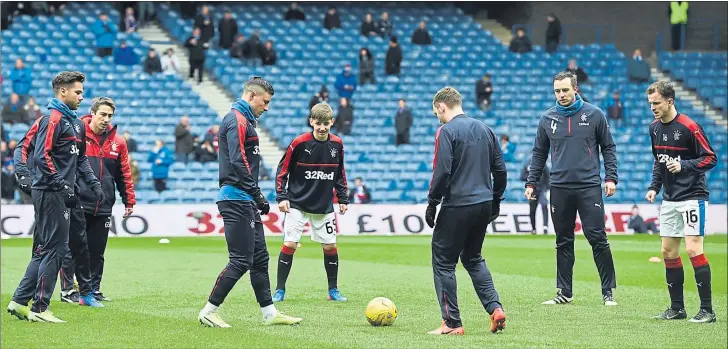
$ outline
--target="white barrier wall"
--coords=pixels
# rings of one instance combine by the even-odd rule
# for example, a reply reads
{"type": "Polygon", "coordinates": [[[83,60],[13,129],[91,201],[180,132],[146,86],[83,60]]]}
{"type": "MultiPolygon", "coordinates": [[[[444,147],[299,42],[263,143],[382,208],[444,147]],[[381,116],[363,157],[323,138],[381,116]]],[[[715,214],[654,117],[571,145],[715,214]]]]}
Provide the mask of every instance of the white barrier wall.
{"type": "MultiPolygon", "coordinates": [[[[114,207],[114,215],[111,226],[112,236],[150,236],[154,237],[173,236],[212,236],[224,234],[223,223],[215,204],[195,205],[136,205],[134,214],[130,218],[122,219],[124,208],[120,204],[114,207]]],[[[338,232],[345,235],[432,234],[432,230],[424,222],[425,205],[349,205],[349,211],[344,215],[337,215],[338,232]]],[[[34,213],[32,205],[3,205],[0,217],[0,232],[11,237],[30,237],[34,223],[34,213]]],[[[531,231],[527,204],[502,204],[500,217],[493,222],[488,229],[488,233],[526,233],[531,231]]],[[[632,204],[606,204],[606,229],[609,234],[630,234],[626,224],[631,211],[632,204]]],[[[726,226],[728,205],[709,205],[707,211],[706,234],[724,233],[728,231],[726,226]]],[[[281,235],[284,215],[278,211],[276,206],[272,206],[270,214],[261,218],[267,235],[281,235]]],[[[645,221],[656,220],[658,213],[658,205],[640,205],[640,212],[645,221]]],[[[537,226],[541,225],[540,207],[537,213],[537,226]]],[[[577,216],[576,231],[581,233],[581,226],[577,216]]],[[[553,224],[549,229],[553,233],[553,224]]]]}

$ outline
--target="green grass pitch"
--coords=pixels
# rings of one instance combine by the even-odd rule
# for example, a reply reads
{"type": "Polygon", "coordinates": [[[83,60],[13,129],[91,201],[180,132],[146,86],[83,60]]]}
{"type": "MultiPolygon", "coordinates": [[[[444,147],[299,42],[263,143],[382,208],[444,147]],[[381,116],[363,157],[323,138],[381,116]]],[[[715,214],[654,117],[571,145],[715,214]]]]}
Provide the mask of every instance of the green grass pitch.
{"type": "MultiPolygon", "coordinates": [[[[103,290],[114,300],[100,310],[60,303],[57,288],[50,309],[67,324],[35,324],[21,321],[2,312],[2,348],[337,348],[557,348],[725,348],[727,340],[727,236],[708,237],[705,248],[713,273],[713,300],[718,322],[714,324],[692,324],[682,320],[665,322],[649,319],[669,306],[663,263],[648,263],[650,257],[659,256],[660,242],[658,236],[613,236],[610,240],[617,270],[618,288],[615,293],[620,306],[609,308],[602,305],[598,277],[589,246],[582,236],[577,237],[577,259],[575,267],[575,304],[563,306],[542,306],[541,302],[553,296],[555,291],[555,256],[553,236],[487,236],[483,251],[508,317],[506,330],[494,336],[488,331],[489,319],[476,298],[467,273],[458,266],[459,297],[465,332],[463,337],[435,337],[425,334],[440,325],[439,308],[434,294],[430,258],[429,236],[383,237],[344,237],[339,238],[340,264],[340,289],[350,299],[346,304],[326,301],[326,280],[320,247],[308,239],[296,254],[285,301],[276,306],[286,313],[305,318],[300,327],[264,327],[247,276],[241,280],[221,308],[221,315],[234,327],[230,329],[202,328],[196,317],[227,259],[224,238],[170,238],[171,244],[160,244],[153,238],[110,239],[103,290]],[[364,308],[370,299],[385,295],[398,305],[399,316],[393,327],[372,328],[364,318],[364,308]]],[[[4,310],[30,259],[30,240],[2,240],[2,305],[4,310]]],[[[697,313],[699,302],[690,262],[682,253],[685,269],[685,297],[689,317],[697,313]]],[[[281,238],[268,238],[271,261],[271,284],[275,287],[275,269],[281,238]]]]}

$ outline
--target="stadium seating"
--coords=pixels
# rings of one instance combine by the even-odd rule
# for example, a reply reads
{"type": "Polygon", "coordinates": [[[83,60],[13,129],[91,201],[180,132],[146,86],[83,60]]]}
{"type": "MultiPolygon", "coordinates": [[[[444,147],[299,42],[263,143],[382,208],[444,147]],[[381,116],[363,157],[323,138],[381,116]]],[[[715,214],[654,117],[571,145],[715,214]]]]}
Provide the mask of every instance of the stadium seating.
{"type": "Polygon", "coordinates": [[[724,114],[728,111],[728,88],[725,83],[728,78],[728,53],[724,52],[716,53],[686,52],[661,52],[658,57],[661,69],[670,73],[678,80],[683,82],[686,87],[697,91],[703,99],[709,102],[714,106],[722,110],[724,114]]]}

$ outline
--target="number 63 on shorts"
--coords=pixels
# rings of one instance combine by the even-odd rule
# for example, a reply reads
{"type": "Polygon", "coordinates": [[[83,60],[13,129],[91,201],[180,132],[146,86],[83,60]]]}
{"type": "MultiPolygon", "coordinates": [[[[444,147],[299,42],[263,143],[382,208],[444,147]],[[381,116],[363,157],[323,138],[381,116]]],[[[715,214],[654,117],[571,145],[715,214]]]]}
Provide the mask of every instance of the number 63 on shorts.
{"type": "Polygon", "coordinates": [[[705,215],[708,202],[703,200],[688,200],[684,201],[663,201],[661,205],[659,218],[660,228],[660,236],[666,237],[704,236],[706,219],[705,215]]]}
{"type": "Polygon", "coordinates": [[[284,221],[284,241],[289,242],[299,242],[306,224],[308,221],[311,225],[311,240],[324,244],[332,244],[336,243],[335,213],[319,214],[307,213],[291,207],[289,211],[285,216],[284,221]]]}

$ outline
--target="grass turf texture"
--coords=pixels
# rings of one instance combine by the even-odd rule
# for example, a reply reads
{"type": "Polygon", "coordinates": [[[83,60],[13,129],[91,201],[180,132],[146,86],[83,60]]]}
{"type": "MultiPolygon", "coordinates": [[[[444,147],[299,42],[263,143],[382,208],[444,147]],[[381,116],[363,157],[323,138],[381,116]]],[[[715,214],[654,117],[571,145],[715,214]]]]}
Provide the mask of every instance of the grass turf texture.
{"type": "MultiPolygon", "coordinates": [[[[440,314],[433,288],[429,237],[340,237],[339,242],[341,264],[339,284],[349,303],[334,303],[326,300],[326,280],[320,247],[307,239],[297,252],[287,286],[286,301],[276,306],[285,313],[303,317],[305,322],[295,327],[264,326],[247,276],[240,281],[221,308],[221,314],[233,329],[204,328],[197,322],[197,313],[205,303],[216,277],[228,260],[223,238],[171,238],[171,244],[159,244],[155,238],[114,238],[109,242],[103,291],[114,300],[99,310],[59,302],[58,286],[50,309],[68,324],[40,324],[21,321],[4,312],[30,258],[30,239],[2,241],[2,347],[15,348],[149,348],[234,347],[257,348],[440,348],[444,347],[471,348],[491,347],[504,348],[548,347],[579,348],[713,348],[726,346],[727,236],[709,236],[704,247],[713,272],[713,300],[718,322],[714,324],[691,324],[685,320],[664,322],[649,319],[669,306],[663,263],[648,263],[650,256],[659,256],[660,242],[658,236],[616,236],[610,238],[616,266],[619,287],[615,294],[620,306],[608,308],[602,305],[598,276],[592,259],[590,247],[583,237],[577,237],[575,272],[575,304],[562,306],[546,306],[539,304],[555,294],[555,256],[553,236],[488,236],[485,241],[484,253],[508,316],[507,330],[494,336],[488,330],[489,318],[478,301],[466,272],[458,265],[459,301],[466,334],[461,337],[433,337],[425,333],[440,325],[440,314]],[[392,327],[371,327],[363,316],[366,304],[379,295],[394,300],[400,316],[392,327]]],[[[690,262],[683,252],[685,271],[685,297],[689,317],[697,313],[699,302],[690,262]]],[[[271,285],[275,287],[277,257],[281,242],[280,238],[268,238],[271,257],[271,285]]]]}

